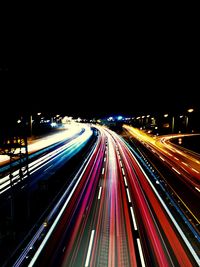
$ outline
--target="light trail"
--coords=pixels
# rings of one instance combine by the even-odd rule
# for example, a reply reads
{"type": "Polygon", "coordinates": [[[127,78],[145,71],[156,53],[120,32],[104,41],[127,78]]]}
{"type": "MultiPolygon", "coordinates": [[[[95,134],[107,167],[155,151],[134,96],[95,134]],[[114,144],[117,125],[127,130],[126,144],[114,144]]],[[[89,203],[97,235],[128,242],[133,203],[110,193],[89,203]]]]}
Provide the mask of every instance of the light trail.
{"type": "MultiPolygon", "coordinates": [[[[67,156],[67,154],[71,157],[73,154],[78,152],[84,144],[88,141],[92,134],[92,132],[89,128],[85,128],[85,130],[80,136],[80,134],[66,144],[65,144],[49,153],[35,160],[28,165],[29,173],[30,175],[33,174],[42,168],[43,168],[47,165],[46,171],[50,168],[49,164],[59,157],[63,155],[67,156]],[[70,155],[71,151],[72,152],[74,153],[70,155]]],[[[1,178],[0,183],[0,194],[4,193],[6,191],[11,188],[10,183],[10,177],[11,176],[7,175],[3,178],[1,178]]],[[[27,178],[28,177],[27,173],[24,173],[24,176],[21,178],[19,175],[19,171],[17,170],[12,173],[12,179],[13,185],[15,185],[23,179],[23,180],[27,178]]]]}

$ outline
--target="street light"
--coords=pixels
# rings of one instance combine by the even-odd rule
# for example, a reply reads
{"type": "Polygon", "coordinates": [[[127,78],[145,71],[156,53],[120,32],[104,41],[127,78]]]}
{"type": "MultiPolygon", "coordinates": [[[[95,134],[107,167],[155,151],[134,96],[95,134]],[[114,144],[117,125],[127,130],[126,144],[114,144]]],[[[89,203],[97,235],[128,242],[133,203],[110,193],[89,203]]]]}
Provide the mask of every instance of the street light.
{"type": "MultiPolygon", "coordinates": [[[[189,123],[189,117],[190,116],[186,115],[186,124],[185,122],[186,126],[186,130],[187,132],[187,128],[189,132],[189,126],[188,128],[189,123]]],[[[186,111],[189,113],[191,113],[195,111],[193,110],[195,109],[191,108],[186,111]]]]}

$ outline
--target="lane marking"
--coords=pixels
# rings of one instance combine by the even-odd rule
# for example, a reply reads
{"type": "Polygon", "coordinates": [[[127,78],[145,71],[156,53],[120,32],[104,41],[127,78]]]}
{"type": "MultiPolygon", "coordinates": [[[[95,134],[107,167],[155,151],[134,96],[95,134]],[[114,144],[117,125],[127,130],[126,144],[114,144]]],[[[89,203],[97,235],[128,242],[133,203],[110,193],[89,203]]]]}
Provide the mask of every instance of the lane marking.
{"type": "Polygon", "coordinates": [[[122,172],[124,176],[125,174],[123,167],[122,166],[122,172]]]}
{"type": "Polygon", "coordinates": [[[89,263],[91,254],[93,241],[95,232],[95,230],[92,230],[90,238],[89,247],[88,248],[87,255],[85,263],[85,267],[89,267],[89,263]]]}
{"type": "Polygon", "coordinates": [[[126,188],[128,199],[129,203],[131,203],[131,198],[130,197],[129,190],[130,189],[126,188]]]}
{"type": "Polygon", "coordinates": [[[99,189],[98,199],[100,199],[102,190],[102,185],[99,189]]]}
{"type": "Polygon", "coordinates": [[[143,254],[141,245],[140,240],[141,239],[137,238],[137,243],[140,257],[142,267],[145,267],[146,266],[145,263],[143,254]]]}
{"type": "Polygon", "coordinates": [[[103,168],[102,171],[102,176],[104,174],[105,168],[103,168]]]}
{"type": "Polygon", "coordinates": [[[133,207],[130,207],[132,219],[133,220],[134,230],[137,230],[137,226],[135,217],[133,209],[133,207]]]}
{"type": "Polygon", "coordinates": [[[126,186],[128,186],[127,183],[126,177],[124,176],[125,187],[126,186]]]}

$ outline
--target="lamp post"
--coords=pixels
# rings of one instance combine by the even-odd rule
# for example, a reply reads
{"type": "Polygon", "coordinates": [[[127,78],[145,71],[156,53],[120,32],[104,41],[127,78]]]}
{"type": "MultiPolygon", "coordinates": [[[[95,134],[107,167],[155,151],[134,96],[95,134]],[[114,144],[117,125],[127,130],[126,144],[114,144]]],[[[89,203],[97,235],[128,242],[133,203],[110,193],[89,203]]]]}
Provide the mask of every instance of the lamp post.
{"type": "Polygon", "coordinates": [[[167,113],[163,115],[165,119],[166,117],[168,122],[169,120],[168,124],[169,122],[169,128],[171,129],[172,133],[174,133],[175,125],[175,117],[173,114],[172,117],[167,113]]]}
{"type": "Polygon", "coordinates": [[[174,133],[174,130],[175,118],[176,117],[172,116],[172,133],[174,133]]]}

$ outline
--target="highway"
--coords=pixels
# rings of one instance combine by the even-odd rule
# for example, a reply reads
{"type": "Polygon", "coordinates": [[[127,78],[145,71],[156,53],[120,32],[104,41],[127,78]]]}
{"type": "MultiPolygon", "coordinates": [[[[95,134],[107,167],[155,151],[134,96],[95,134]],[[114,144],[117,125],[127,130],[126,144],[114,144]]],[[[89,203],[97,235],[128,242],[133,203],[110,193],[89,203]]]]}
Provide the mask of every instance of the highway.
{"type": "Polygon", "coordinates": [[[134,146],[133,147],[121,137],[114,132],[104,127],[95,126],[98,131],[98,139],[80,168],[74,176],[55,206],[41,225],[24,250],[18,257],[13,266],[88,266],[163,266],[200,266],[199,251],[200,236],[198,230],[181,209],[176,197],[166,185],[162,176],[155,176],[156,170],[134,146]]]}

